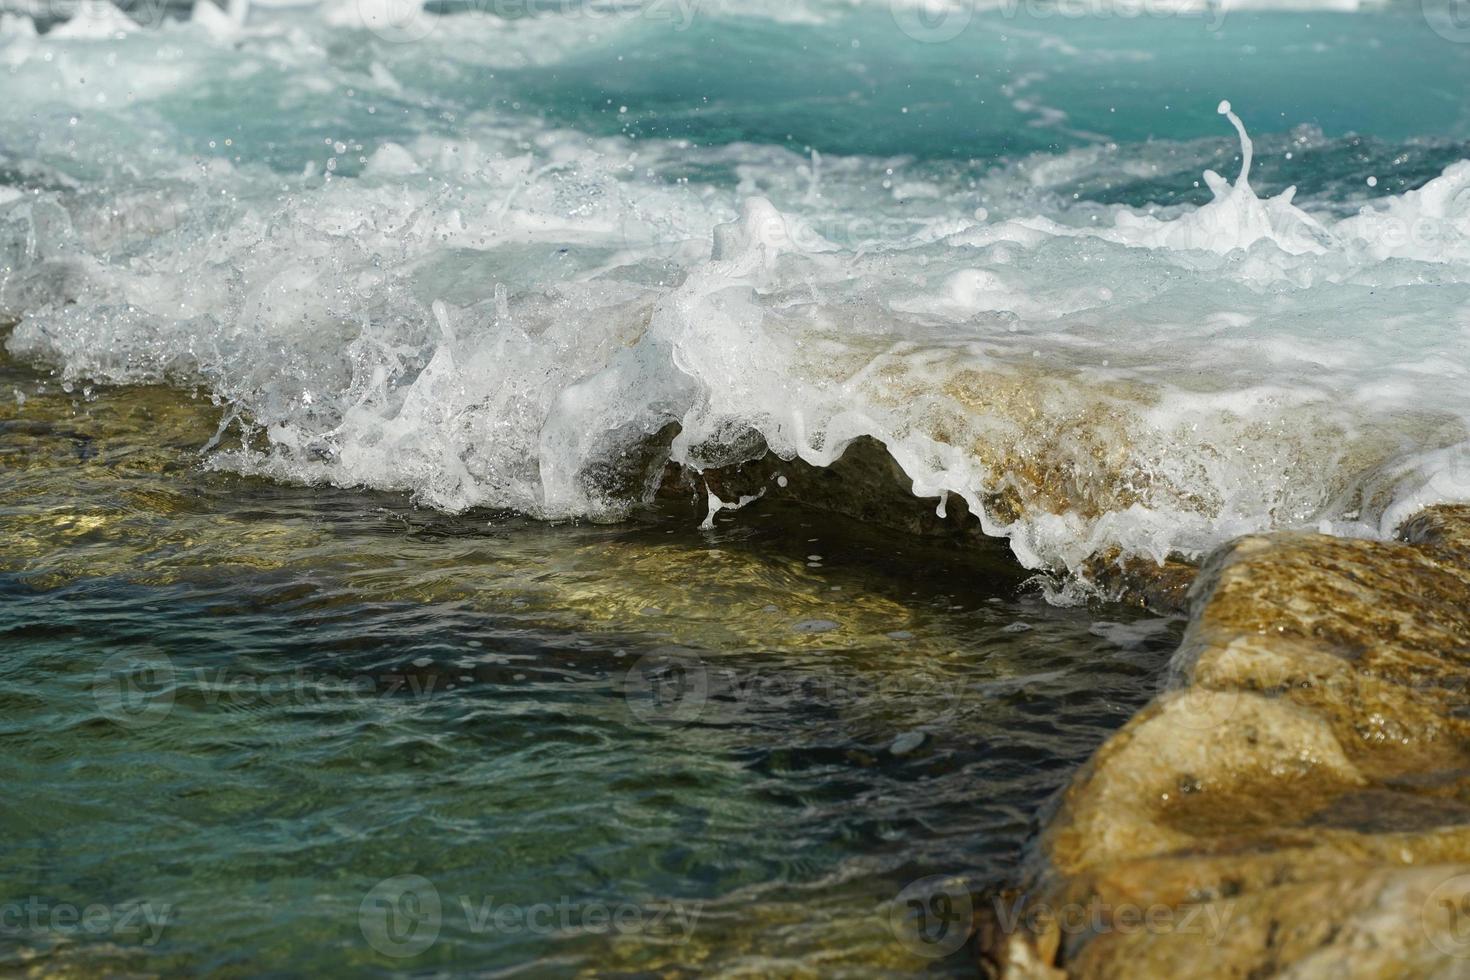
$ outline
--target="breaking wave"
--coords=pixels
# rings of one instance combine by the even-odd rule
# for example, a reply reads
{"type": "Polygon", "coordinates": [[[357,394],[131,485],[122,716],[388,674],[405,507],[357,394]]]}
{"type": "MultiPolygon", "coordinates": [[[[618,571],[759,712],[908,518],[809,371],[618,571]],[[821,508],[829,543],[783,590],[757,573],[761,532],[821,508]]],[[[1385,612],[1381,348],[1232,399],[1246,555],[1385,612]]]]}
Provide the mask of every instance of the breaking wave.
{"type": "MultiPolygon", "coordinates": [[[[215,10],[148,32],[36,32],[16,17],[0,26],[0,66],[18,107],[0,110],[0,306],[13,355],[55,368],[63,381],[205,386],[243,448],[213,451],[209,465],[286,480],[405,491],[436,509],[509,508],[545,518],[619,519],[651,498],[671,463],[697,474],[768,456],[826,467],[865,436],[884,445],[917,495],[942,509],[959,499],[1030,568],[1078,573],[1097,555],[1194,558],[1241,532],[1290,527],[1380,537],[1426,503],[1470,499],[1470,167],[1459,145],[1408,137],[1373,140],[1300,128],[1253,141],[1228,102],[1212,118],[1225,140],[1204,136],[1197,117],[1173,139],[1119,141],[1031,97],[1012,70],[1008,106],[1055,145],[988,153],[898,155],[751,140],[755,121],[713,138],[691,108],[690,135],[644,131],[627,105],[550,109],[546,64],[568,71],[621,31],[628,53],[659,51],[645,18],[467,17],[410,46],[349,30],[332,10],[255,15],[242,27],[215,10]],[[1298,169],[1312,193],[1257,191],[1263,168],[1278,189],[1298,169]],[[239,95],[260,111],[233,119],[239,95]]],[[[1112,48],[1088,64],[1128,62],[1112,48]]]]}

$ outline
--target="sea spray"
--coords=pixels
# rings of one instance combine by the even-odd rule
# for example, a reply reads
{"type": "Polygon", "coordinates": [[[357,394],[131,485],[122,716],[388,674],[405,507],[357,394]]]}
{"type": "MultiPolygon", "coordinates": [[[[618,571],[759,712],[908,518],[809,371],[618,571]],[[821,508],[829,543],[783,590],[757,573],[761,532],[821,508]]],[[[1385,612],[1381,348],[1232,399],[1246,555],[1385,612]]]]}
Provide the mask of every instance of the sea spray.
{"type": "MultiPolygon", "coordinates": [[[[324,59],[314,14],[252,15],[238,39],[210,41],[189,24],[166,25],[156,36],[190,44],[158,67],[147,43],[106,41],[135,81],[117,101],[95,101],[79,70],[95,52],[74,40],[17,36],[0,49],[18,94],[68,90],[86,139],[74,155],[42,143],[5,157],[23,189],[0,200],[0,315],[19,319],[9,350],[71,379],[203,385],[248,437],[210,465],[287,480],[404,491],[436,509],[509,508],[543,518],[620,519],[651,498],[668,463],[707,472],[769,454],[825,467],[861,436],[879,441],[903,469],[911,492],[941,510],[953,495],[1029,567],[1080,574],[1100,555],[1195,558],[1240,532],[1297,527],[1381,537],[1408,508],[1467,494],[1464,336],[1470,328],[1470,163],[1452,163],[1419,187],[1361,200],[1347,215],[1336,197],[1257,193],[1263,167],[1283,172],[1280,136],[1253,140],[1229,103],[1218,107],[1237,132],[1241,162],[1233,184],[1200,162],[1210,200],[1191,204],[1187,172],[1132,203],[1099,203],[1062,190],[1082,180],[1139,179],[1172,155],[1229,154],[1210,143],[1135,144],[995,160],[943,162],[579,130],[482,96],[464,80],[570,57],[580,43],[546,19],[454,18],[455,36],[398,47],[368,34],[324,59]],[[318,164],[290,157],[307,139],[248,118],[233,135],[168,107],[172,98],[207,116],[211,80],[236,71],[248,86],[290,76],[294,87],[260,94],[292,106],[307,92],[348,114],[314,138],[318,164]],[[454,125],[402,131],[391,109],[417,97],[447,100],[454,125]],[[433,51],[455,51],[441,79],[433,51]],[[145,122],[175,135],[147,143],[145,122]],[[453,47],[469,36],[488,42],[483,51],[453,47]]],[[[601,28],[632,39],[648,22],[611,17],[601,28]]]]}

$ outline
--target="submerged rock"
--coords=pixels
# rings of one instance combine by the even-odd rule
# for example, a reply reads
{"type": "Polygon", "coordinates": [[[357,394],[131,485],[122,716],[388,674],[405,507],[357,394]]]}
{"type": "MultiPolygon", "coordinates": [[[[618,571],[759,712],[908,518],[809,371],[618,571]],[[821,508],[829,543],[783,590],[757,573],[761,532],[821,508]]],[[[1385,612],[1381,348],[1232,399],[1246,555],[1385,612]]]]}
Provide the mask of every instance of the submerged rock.
{"type": "Polygon", "coordinates": [[[1402,529],[1399,543],[1382,543],[1305,534],[1244,537],[1207,562],[1194,589],[1195,619],[1173,664],[1172,687],[1103,746],[1060,798],[1036,845],[1021,890],[978,904],[982,966],[989,975],[1010,978],[1228,976],[1462,977],[1470,974],[1470,631],[1470,507],[1444,507],[1425,512],[1402,529]]]}
{"type": "Polygon", "coordinates": [[[911,754],[924,745],[928,737],[927,733],[912,729],[897,736],[890,745],[889,750],[894,757],[901,757],[911,754]]]}

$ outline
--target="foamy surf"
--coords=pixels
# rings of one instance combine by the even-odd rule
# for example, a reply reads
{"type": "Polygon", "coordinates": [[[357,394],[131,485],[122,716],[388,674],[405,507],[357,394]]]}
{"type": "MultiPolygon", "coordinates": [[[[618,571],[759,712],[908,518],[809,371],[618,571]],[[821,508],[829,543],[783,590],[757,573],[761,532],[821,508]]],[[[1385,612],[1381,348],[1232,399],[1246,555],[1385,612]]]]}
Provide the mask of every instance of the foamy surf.
{"type": "MultiPolygon", "coordinates": [[[[13,190],[0,199],[0,316],[19,320],[8,349],[68,381],[203,385],[249,449],[209,453],[209,465],[283,480],[404,491],[435,509],[508,508],[546,519],[617,520],[651,499],[669,463],[700,474],[768,455],[827,467],[860,437],[883,443],[918,496],[943,509],[956,497],[1029,568],[1079,575],[1098,556],[1195,559],[1238,534],[1290,527],[1377,538],[1424,505],[1470,496],[1465,344],[1470,325],[1470,162],[1453,163],[1418,188],[1386,195],[1363,184],[1298,201],[1294,186],[1263,194],[1251,182],[1260,166],[1243,118],[1221,102],[1240,149],[1234,180],[1204,169],[1201,204],[1182,180],[1162,207],[1088,201],[1066,186],[1158,173],[1158,144],[1106,145],[964,164],[587,130],[472,97],[450,105],[446,126],[406,132],[392,122],[413,99],[449,99],[427,46],[389,44],[367,34],[351,55],[324,59],[319,13],[253,17],[236,33],[221,21],[169,25],[145,39],[8,32],[0,56],[21,90],[51,93],[50,113],[86,138],[2,149],[13,190]],[[208,112],[210,89],[233,76],[284,106],[332,106],[320,135],[220,125],[208,112]],[[129,64],[129,90],[105,91],[105,58],[129,64]],[[181,135],[179,146],[147,143],[146,125],[181,135]],[[294,146],[318,145],[306,167],[287,170],[294,146]],[[205,122],[168,115],[183,97],[205,122]]],[[[554,17],[507,21],[472,14],[444,39],[464,79],[582,55],[554,17]]],[[[1308,137],[1272,141],[1273,174],[1292,169],[1285,161],[1308,137]]],[[[644,20],[599,20],[597,31],[648,31],[644,20]]],[[[709,490],[709,521],[727,505],[709,490]]]]}

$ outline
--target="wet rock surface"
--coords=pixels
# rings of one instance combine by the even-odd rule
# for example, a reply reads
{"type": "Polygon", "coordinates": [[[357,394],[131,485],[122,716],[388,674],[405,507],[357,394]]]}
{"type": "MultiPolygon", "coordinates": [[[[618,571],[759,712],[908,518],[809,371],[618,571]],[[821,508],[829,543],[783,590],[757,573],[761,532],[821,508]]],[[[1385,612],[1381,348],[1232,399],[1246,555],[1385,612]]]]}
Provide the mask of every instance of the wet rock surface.
{"type": "MultiPolygon", "coordinates": [[[[986,536],[976,515],[961,496],[949,493],[942,499],[915,496],[914,484],[883,444],[869,437],[856,438],[843,455],[830,466],[818,467],[797,459],[785,460],[761,449],[747,462],[698,471],[669,464],[658,478],[658,496],[664,501],[682,502],[693,516],[707,513],[710,493],[730,507],[733,502],[763,500],[792,502],[813,512],[837,515],[926,540],[945,541],[1000,559],[1001,564],[1014,565],[1013,555],[995,539],[986,536]]],[[[1092,557],[1081,570],[1093,597],[1168,615],[1186,609],[1188,591],[1198,571],[1197,565],[1175,555],[1162,563],[1135,556],[1124,556],[1114,549],[1092,557]]],[[[1019,511],[1002,509],[1013,520],[1019,511]]]]}
{"type": "Polygon", "coordinates": [[[1211,557],[1193,588],[1194,620],[1174,661],[1175,684],[1102,747],[1055,803],[1018,889],[977,904],[982,972],[999,977],[1465,977],[1470,971],[1470,507],[1441,507],[1412,519],[1392,544],[1293,533],[1240,539],[1211,557]]]}

